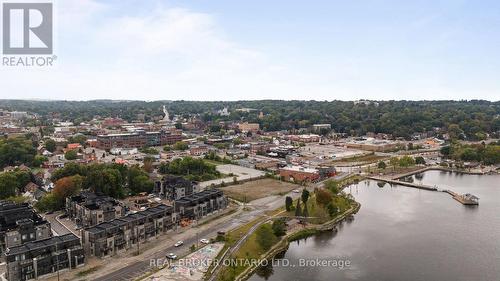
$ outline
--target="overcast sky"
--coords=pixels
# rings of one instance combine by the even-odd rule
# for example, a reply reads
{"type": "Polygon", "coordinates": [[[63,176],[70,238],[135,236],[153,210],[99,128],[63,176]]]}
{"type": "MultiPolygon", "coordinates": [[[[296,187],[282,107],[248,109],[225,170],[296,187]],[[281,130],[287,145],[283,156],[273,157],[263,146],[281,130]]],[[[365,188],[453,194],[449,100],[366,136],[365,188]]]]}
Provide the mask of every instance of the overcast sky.
{"type": "Polygon", "coordinates": [[[325,100],[386,99],[477,99],[500,100],[500,1],[431,0],[427,1],[376,0],[328,1],[253,0],[243,1],[226,0],[168,1],[128,0],[56,0],[55,19],[57,23],[55,32],[57,60],[52,68],[34,69],[0,67],[0,98],[87,100],[91,99],[180,100],[305,99],[325,100]]]}

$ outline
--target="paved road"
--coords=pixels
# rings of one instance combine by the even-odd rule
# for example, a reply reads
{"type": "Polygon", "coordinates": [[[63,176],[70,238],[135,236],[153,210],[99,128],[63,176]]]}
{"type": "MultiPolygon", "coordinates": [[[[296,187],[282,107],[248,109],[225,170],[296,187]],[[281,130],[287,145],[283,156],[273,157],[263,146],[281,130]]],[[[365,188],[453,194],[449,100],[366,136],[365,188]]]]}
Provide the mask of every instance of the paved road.
{"type": "MultiPolygon", "coordinates": [[[[213,238],[217,236],[217,231],[228,231],[249,222],[262,215],[267,211],[276,209],[284,205],[284,200],[285,196],[274,196],[254,201],[247,205],[252,210],[248,211],[244,211],[227,221],[220,224],[217,224],[199,232],[197,236],[184,239],[184,244],[182,247],[178,248],[171,246],[161,248],[155,253],[147,257],[143,260],[131,264],[124,268],[119,269],[113,272],[94,279],[96,281],[123,280],[132,280],[151,270],[150,261],[152,259],[163,259],[168,253],[172,252],[180,256],[188,253],[190,245],[197,243],[198,239],[205,238],[213,238]]],[[[295,199],[299,197],[301,193],[294,193],[292,192],[287,195],[295,199]]],[[[307,189],[313,190],[314,186],[307,189]]]]}
{"type": "Polygon", "coordinates": [[[48,214],[44,215],[45,218],[50,222],[52,230],[59,236],[71,233],[71,231],[69,230],[63,225],[58,221],[56,220],[56,216],[60,215],[62,213],[56,212],[58,213],[48,214]]]}

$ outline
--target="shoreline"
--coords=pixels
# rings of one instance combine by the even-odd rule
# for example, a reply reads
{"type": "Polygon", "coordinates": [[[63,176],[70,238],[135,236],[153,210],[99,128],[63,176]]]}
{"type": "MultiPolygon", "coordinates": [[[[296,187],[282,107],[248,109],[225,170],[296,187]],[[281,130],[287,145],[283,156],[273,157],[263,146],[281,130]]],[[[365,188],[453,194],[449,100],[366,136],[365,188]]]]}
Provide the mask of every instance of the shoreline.
{"type": "Polygon", "coordinates": [[[410,176],[428,171],[434,170],[452,172],[461,174],[476,175],[480,175],[493,174],[495,173],[487,172],[472,171],[453,169],[453,168],[438,166],[430,166],[428,167],[424,167],[421,169],[416,170],[405,173],[398,174],[394,175],[391,176],[391,179],[395,179],[395,180],[410,176]]]}
{"type": "MultiPolygon", "coordinates": [[[[361,206],[360,202],[354,201],[352,206],[347,210],[343,213],[336,217],[331,220],[319,225],[315,225],[307,226],[297,231],[287,234],[276,244],[272,248],[262,255],[261,255],[260,259],[264,260],[268,260],[272,259],[277,255],[287,250],[291,242],[307,238],[322,232],[329,231],[333,231],[336,225],[345,220],[349,216],[356,214],[359,210],[361,206]]],[[[255,272],[258,268],[258,266],[251,265],[253,266],[247,268],[233,280],[242,281],[249,279],[255,272]]]]}

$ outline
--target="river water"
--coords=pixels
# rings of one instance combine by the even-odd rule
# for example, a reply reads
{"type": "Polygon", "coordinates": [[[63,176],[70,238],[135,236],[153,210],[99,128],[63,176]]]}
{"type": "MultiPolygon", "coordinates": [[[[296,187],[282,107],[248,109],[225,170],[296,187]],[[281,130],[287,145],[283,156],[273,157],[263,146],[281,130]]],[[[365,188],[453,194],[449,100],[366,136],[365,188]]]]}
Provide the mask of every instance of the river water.
{"type": "Polygon", "coordinates": [[[285,253],[281,255],[290,264],[263,267],[251,277],[251,281],[264,280],[292,280],[311,281],[315,280],[418,281],[443,280],[478,281],[500,281],[500,175],[469,175],[438,171],[429,171],[412,177],[414,181],[449,189],[459,193],[472,193],[480,198],[480,205],[476,207],[467,207],[454,200],[448,194],[386,184],[382,189],[373,181],[365,181],[344,190],[351,193],[362,206],[352,222],[344,222],[337,233],[329,232],[293,242],[285,253]],[[334,263],[326,266],[301,266],[301,262],[317,259],[351,263],[342,269],[334,263]]]}

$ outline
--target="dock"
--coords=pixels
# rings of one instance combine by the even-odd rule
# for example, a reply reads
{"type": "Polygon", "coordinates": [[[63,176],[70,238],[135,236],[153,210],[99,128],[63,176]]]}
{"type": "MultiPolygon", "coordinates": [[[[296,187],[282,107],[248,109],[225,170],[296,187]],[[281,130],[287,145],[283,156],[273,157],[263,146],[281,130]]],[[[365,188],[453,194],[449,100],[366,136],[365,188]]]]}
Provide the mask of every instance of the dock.
{"type": "Polygon", "coordinates": [[[409,187],[427,190],[432,191],[440,191],[437,187],[433,186],[408,182],[403,181],[399,180],[386,178],[380,177],[366,177],[369,179],[386,182],[391,184],[395,184],[409,187]]]}
{"type": "Polygon", "coordinates": [[[391,184],[395,184],[408,187],[432,191],[444,192],[452,196],[452,198],[464,205],[479,205],[478,197],[468,193],[466,194],[460,194],[450,190],[446,189],[440,189],[436,186],[425,185],[418,183],[407,182],[395,179],[380,177],[369,176],[367,178],[372,180],[385,182],[391,184]]]}

